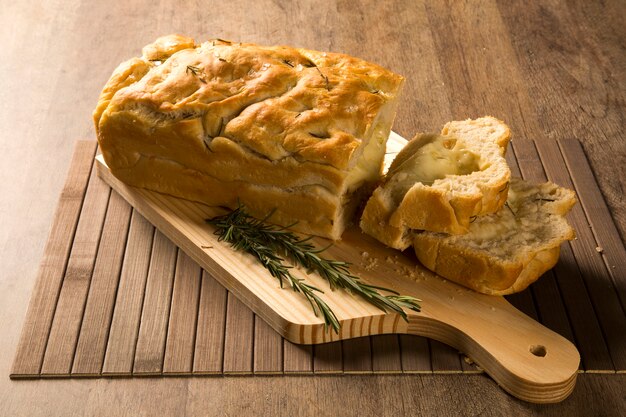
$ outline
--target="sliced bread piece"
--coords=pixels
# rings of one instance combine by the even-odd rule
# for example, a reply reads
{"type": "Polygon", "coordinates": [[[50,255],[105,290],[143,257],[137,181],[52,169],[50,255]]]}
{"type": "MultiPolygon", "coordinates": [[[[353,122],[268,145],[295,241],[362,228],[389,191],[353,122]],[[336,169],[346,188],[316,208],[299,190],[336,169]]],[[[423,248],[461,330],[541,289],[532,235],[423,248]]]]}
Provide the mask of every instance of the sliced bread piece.
{"type": "Polygon", "coordinates": [[[398,249],[406,249],[411,243],[410,230],[425,230],[455,234],[466,233],[471,221],[475,216],[494,212],[501,208],[506,199],[510,172],[504,156],[510,137],[508,125],[492,117],[484,117],[475,120],[455,121],[445,125],[441,134],[419,134],[408,143],[396,157],[382,183],[367,202],[360,224],[362,230],[389,246],[398,249]]]}
{"type": "Polygon", "coordinates": [[[443,277],[480,292],[495,295],[510,294],[524,289],[557,263],[561,242],[575,238],[575,233],[564,217],[576,201],[574,192],[551,183],[535,184],[516,178],[511,178],[506,206],[496,213],[477,217],[470,225],[468,233],[463,235],[448,235],[440,233],[426,232],[415,233],[413,243],[416,255],[423,265],[443,277]]]}

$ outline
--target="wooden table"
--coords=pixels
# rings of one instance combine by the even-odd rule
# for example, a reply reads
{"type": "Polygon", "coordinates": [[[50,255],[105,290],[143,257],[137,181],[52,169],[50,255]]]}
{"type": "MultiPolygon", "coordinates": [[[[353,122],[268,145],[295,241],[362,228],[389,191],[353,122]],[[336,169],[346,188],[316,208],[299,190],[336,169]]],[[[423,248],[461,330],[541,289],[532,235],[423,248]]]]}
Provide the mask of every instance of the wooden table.
{"type": "Polygon", "coordinates": [[[626,9],[623,2],[545,2],[534,4],[490,1],[437,3],[408,1],[387,5],[380,1],[299,2],[233,1],[214,3],[164,1],[91,2],[78,0],[36,2],[31,0],[5,4],[0,10],[0,39],[3,51],[0,63],[0,169],[2,173],[0,208],[0,245],[3,268],[0,277],[0,414],[7,415],[199,415],[294,415],[298,413],[325,415],[477,414],[496,415],[548,414],[553,415],[609,415],[626,413],[626,374],[582,374],[571,397],[557,405],[541,406],[524,403],[507,395],[486,375],[386,375],[104,379],[11,381],[8,377],[45,241],[76,140],[95,137],[90,115],[102,86],[117,63],[139,53],[140,48],[162,34],[179,32],[201,40],[214,37],[270,44],[280,43],[353,54],[378,63],[408,77],[394,130],[404,136],[438,129],[447,120],[491,114],[507,121],[516,136],[544,140],[578,138],[583,145],[623,239],[626,235],[626,150],[624,128],[626,9]]]}

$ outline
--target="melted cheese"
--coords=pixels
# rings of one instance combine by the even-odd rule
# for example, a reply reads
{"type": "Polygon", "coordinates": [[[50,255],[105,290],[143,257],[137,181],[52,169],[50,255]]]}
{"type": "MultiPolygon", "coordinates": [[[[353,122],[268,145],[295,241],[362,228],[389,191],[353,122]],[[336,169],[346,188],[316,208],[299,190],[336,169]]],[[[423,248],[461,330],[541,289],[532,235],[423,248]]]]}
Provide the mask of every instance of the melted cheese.
{"type": "Polygon", "coordinates": [[[511,210],[504,207],[501,212],[495,215],[487,216],[482,216],[477,222],[476,226],[470,228],[470,232],[467,237],[468,240],[472,240],[480,242],[492,242],[497,241],[517,232],[517,221],[511,210]]]}
{"type": "Polygon", "coordinates": [[[395,194],[402,196],[416,183],[420,183],[430,186],[438,179],[442,179],[449,175],[467,175],[479,169],[480,156],[464,148],[461,141],[449,137],[437,135],[433,137],[417,150],[398,167],[394,171],[392,179],[394,183],[395,194]]]}
{"type": "Polygon", "coordinates": [[[374,126],[371,138],[365,146],[359,159],[348,175],[346,181],[348,192],[351,192],[358,188],[366,181],[372,181],[376,179],[380,176],[381,165],[384,158],[386,147],[386,135],[389,131],[389,127],[387,123],[379,122],[374,126]]]}

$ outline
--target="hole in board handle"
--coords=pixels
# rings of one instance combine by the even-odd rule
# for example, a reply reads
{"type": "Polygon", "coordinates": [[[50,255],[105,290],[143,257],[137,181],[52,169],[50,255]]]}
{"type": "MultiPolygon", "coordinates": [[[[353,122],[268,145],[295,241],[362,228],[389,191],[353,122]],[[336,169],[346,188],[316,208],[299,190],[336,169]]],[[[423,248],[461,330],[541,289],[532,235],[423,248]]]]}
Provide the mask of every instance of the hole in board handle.
{"type": "Polygon", "coordinates": [[[547,353],[545,346],[541,345],[532,345],[529,347],[529,351],[534,355],[538,357],[545,357],[547,353]]]}

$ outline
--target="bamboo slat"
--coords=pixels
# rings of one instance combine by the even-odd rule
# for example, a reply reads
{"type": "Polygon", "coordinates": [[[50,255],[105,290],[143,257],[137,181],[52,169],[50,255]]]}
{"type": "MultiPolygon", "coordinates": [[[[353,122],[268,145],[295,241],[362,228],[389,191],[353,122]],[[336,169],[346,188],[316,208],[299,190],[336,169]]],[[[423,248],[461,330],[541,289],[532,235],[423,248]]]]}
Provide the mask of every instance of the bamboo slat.
{"type": "Polygon", "coordinates": [[[194,358],[193,372],[199,374],[208,374],[221,373],[223,369],[225,329],[228,293],[222,286],[205,271],[203,271],[198,313],[196,338],[194,358]]]}
{"type": "Polygon", "coordinates": [[[72,247],[55,311],[41,371],[42,375],[70,375],[77,341],[82,321],[86,297],[88,293],[101,235],[109,197],[111,191],[107,184],[97,176],[95,170],[92,170],[72,247]]]}
{"type": "Polygon", "coordinates": [[[172,291],[177,252],[176,247],[161,233],[157,231],[154,238],[149,272],[147,278],[140,326],[136,346],[133,373],[137,375],[154,375],[162,372],[172,291]]]}
{"type": "Polygon", "coordinates": [[[290,374],[308,374],[313,372],[313,347],[310,345],[300,345],[292,343],[287,340],[283,339],[283,353],[284,361],[283,368],[285,373],[290,374]]]}
{"type": "MultiPolygon", "coordinates": [[[[220,282],[227,282],[216,264],[208,264],[203,272],[197,262],[199,252],[179,250],[141,215],[129,206],[117,192],[112,192],[89,170],[94,144],[79,144],[59,206],[33,298],[44,304],[40,321],[28,317],[11,377],[129,375],[376,373],[472,373],[481,371],[455,349],[434,340],[412,335],[393,335],[367,336],[313,345],[299,345],[282,338],[274,329],[284,325],[263,314],[256,316],[246,304],[258,308],[258,300],[245,297],[239,301],[241,289],[234,285],[234,292],[227,291],[220,282]],[[67,272],[47,263],[60,257],[67,263],[67,272]],[[26,334],[40,335],[37,342],[26,334]],[[29,353],[22,350],[28,345],[33,346],[29,353]],[[43,297],[43,288],[51,295],[43,297]]],[[[561,142],[558,155],[552,148],[538,150],[531,141],[516,141],[507,156],[513,172],[538,179],[545,175],[544,170],[558,182],[563,179],[553,166],[567,166],[570,184],[575,185],[581,204],[575,219],[577,230],[583,223],[594,227],[578,235],[584,242],[564,246],[560,263],[528,290],[507,298],[518,308],[576,344],[581,352],[581,370],[588,372],[620,372],[624,348],[617,336],[621,328],[621,316],[611,319],[610,313],[623,313],[621,292],[622,271],[611,270],[611,265],[621,266],[623,245],[619,245],[613,223],[606,225],[607,208],[603,201],[590,201],[598,198],[599,193],[581,147],[575,141],[561,142]],[[603,306],[599,299],[608,294],[609,306],[603,306]],[[605,251],[595,251],[595,245],[602,246],[605,251]],[[594,253],[581,253],[593,246],[594,253]],[[599,280],[588,273],[599,273],[599,280]]],[[[380,315],[350,322],[339,337],[354,336],[387,326],[380,315]]],[[[183,212],[200,222],[211,214],[201,207],[175,199],[166,201],[167,209],[183,212]]],[[[358,242],[349,235],[345,240],[350,250],[334,248],[333,258],[360,251],[358,242]]],[[[302,337],[332,340],[334,335],[315,330],[302,337]]],[[[201,249],[215,256],[223,250],[204,240],[201,249]]],[[[385,267],[397,274],[401,265],[395,260],[385,267]]],[[[341,317],[346,314],[345,306],[331,303],[341,317]]],[[[304,304],[294,308],[306,312],[309,308],[304,304]]],[[[431,337],[446,339],[444,333],[431,337]]],[[[395,321],[394,326],[403,326],[402,321],[395,321]]]]}
{"type": "Polygon", "coordinates": [[[11,372],[11,376],[18,377],[36,376],[40,373],[50,329],[55,312],[57,301],[72,245],[92,167],[96,146],[95,142],[81,141],[77,143],[66,180],[62,190],[48,239],[45,247],[36,282],[30,301],[27,314],[11,372]]]}
{"type": "Polygon", "coordinates": [[[202,269],[190,258],[183,252],[179,250],[178,253],[170,313],[163,368],[163,374],[186,374],[192,372],[196,333],[202,269]]]}
{"type": "Polygon", "coordinates": [[[384,335],[376,336],[371,338],[372,364],[372,368],[373,372],[382,373],[398,373],[402,371],[401,355],[400,348],[399,335],[384,335]]]}
{"type": "Polygon", "coordinates": [[[252,373],[253,369],[253,358],[254,322],[255,315],[246,305],[229,292],[228,297],[228,303],[226,315],[226,323],[224,349],[223,370],[225,374],[243,374],[252,373]]]}
{"type": "Polygon", "coordinates": [[[432,373],[432,364],[430,356],[430,347],[427,338],[411,335],[400,335],[400,344],[402,364],[402,370],[406,373],[432,373]]]}
{"type": "Polygon", "coordinates": [[[283,372],[283,338],[265,322],[257,317],[254,322],[255,323],[254,338],[254,351],[253,355],[254,359],[253,368],[255,374],[279,374],[283,372]]]}
{"type": "Polygon", "coordinates": [[[133,211],[130,226],[122,270],[118,287],[114,311],[109,333],[106,352],[102,371],[103,375],[131,375],[133,368],[135,351],[143,304],[146,282],[150,261],[155,230],[153,226],[137,213],[133,211]]]}
{"type": "Polygon", "coordinates": [[[99,247],[88,295],[73,363],[72,374],[93,376],[101,373],[109,331],[123,259],[130,221],[131,207],[116,193],[112,193],[110,198],[99,247]]]}

